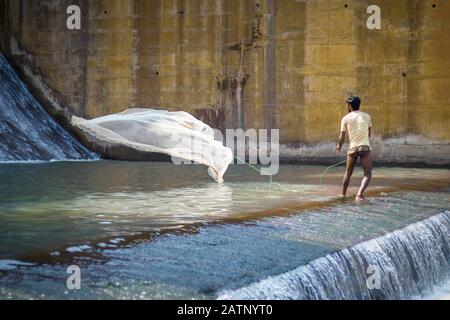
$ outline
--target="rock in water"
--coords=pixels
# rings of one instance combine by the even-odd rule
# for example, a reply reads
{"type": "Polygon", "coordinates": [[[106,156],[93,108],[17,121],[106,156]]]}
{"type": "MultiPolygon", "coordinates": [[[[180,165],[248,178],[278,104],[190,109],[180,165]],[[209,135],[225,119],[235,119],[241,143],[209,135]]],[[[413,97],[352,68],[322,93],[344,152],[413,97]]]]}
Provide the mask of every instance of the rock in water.
{"type": "Polygon", "coordinates": [[[9,64],[5,57],[0,52],[0,161],[37,161],[94,159],[98,157],[86,149],[70,135],[55,121],[50,117],[39,103],[29,91],[27,87],[20,79],[14,70],[9,64]]]}
{"type": "Polygon", "coordinates": [[[187,112],[171,112],[163,110],[147,109],[130,109],[123,112],[88,120],[73,116],[71,123],[77,128],[90,140],[95,140],[110,144],[123,145],[140,151],[165,154],[171,156],[174,163],[186,163],[191,161],[208,166],[208,171],[211,177],[219,183],[223,183],[223,176],[233,159],[232,151],[221,142],[214,139],[214,130],[210,127],[187,112]]]}

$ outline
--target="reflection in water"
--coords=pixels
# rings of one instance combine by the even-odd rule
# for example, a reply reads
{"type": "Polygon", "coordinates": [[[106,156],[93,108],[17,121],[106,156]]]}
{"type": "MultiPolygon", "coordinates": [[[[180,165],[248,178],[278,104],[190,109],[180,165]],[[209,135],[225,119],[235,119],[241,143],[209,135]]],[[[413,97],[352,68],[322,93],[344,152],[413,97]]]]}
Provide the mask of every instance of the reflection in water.
{"type": "MultiPolygon", "coordinates": [[[[337,200],[343,171],[343,167],[330,169],[320,185],[320,177],[325,167],[283,165],[271,186],[266,177],[260,176],[247,166],[232,166],[227,173],[227,184],[218,185],[205,176],[201,166],[176,166],[166,163],[138,163],[101,161],[86,163],[0,164],[0,297],[97,298],[213,298],[225,290],[236,290],[271,276],[282,274],[331,253],[394,231],[444,212],[450,208],[450,170],[382,168],[375,169],[370,201],[357,205],[352,201],[337,200]],[[65,294],[66,266],[76,264],[82,266],[84,291],[65,294]]],[[[357,170],[350,191],[355,193],[362,173],[357,170]]]]}
{"type": "Polygon", "coordinates": [[[166,191],[140,192],[119,192],[83,194],[70,199],[36,203],[26,203],[15,206],[14,211],[20,213],[22,219],[28,219],[32,216],[52,212],[59,212],[60,218],[75,219],[81,224],[90,223],[97,223],[104,226],[104,232],[119,231],[124,228],[129,230],[133,228],[137,231],[158,231],[160,227],[212,221],[233,214],[232,205],[233,189],[226,185],[211,184],[202,188],[188,188],[170,189],[166,191]]]}
{"type": "MultiPolygon", "coordinates": [[[[450,172],[442,169],[376,168],[369,201],[362,204],[337,199],[344,168],[332,168],[320,184],[320,177],[325,167],[283,165],[273,184],[246,166],[232,166],[227,173],[226,184],[218,185],[205,176],[203,166],[177,166],[167,163],[141,163],[100,161],[75,163],[0,164],[0,298],[174,298],[214,298],[226,290],[234,291],[266,278],[285,273],[347,247],[388,234],[412,224],[448,211],[450,202],[450,172]],[[78,264],[83,270],[83,291],[66,293],[67,265],[78,264]]],[[[356,193],[362,172],[356,170],[350,192],[356,193]]],[[[411,252],[419,256],[430,251],[430,247],[415,246],[411,252]]],[[[440,232],[429,239],[439,239],[440,232]]],[[[329,292],[341,292],[336,287],[329,292]]],[[[417,239],[425,233],[418,232],[417,239]]],[[[319,264],[326,269],[328,264],[319,264]]]]}
{"type": "MultiPolygon", "coordinates": [[[[81,163],[0,164],[0,232],[2,236],[0,243],[0,258],[8,259],[20,256],[30,256],[63,250],[106,238],[136,237],[144,232],[157,232],[184,228],[194,224],[228,220],[249,219],[263,215],[294,213],[311,203],[322,204],[335,198],[339,191],[343,168],[335,168],[329,171],[320,185],[320,177],[325,167],[315,166],[281,166],[279,174],[274,177],[274,183],[270,185],[267,177],[259,175],[246,166],[232,166],[227,174],[227,183],[219,186],[203,175],[203,166],[177,166],[167,163],[143,163],[101,161],[81,163]]],[[[437,179],[448,183],[450,176],[448,170],[381,168],[375,171],[371,191],[382,191],[384,187],[415,186],[419,182],[425,181],[431,186],[430,180],[437,179]]],[[[352,187],[355,191],[359,182],[357,172],[352,187]]]]}
{"type": "MultiPolygon", "coordinates": [[[[421,294],[446,276],[443,267],[446,259],[449,264],[448,236],[441,218],[445,216],[450,217],[450,188],[441,192],[397,192],[372,198],[366,205],[357,205],[352,202],[325,207],[287,216],[268,217],[254,221],[229,224],[214,224],[201,227],[196,233],[174,232],[156,237],[152,240],[118,247],[126,238],[115,238],[104,242],[70,247],[70,252],[53,253],[52,259],[34,261],[38,264],[30,267],[20,266],[7,272],[0,272],[0,298],[81,298],[146,299],[177,298],[186,299],[216,298],[226,292],[240,292],[239,288],[257,288],[249,291],[250,296],[258,297],[263,292],[253,285],[262,280],[282,274],[292,274],[292,270],[312,263],[319,270],[310,278],[302,272],[302,279],[314,281],[311,290],[295,292],[297,277],[292,282],[280,281],[265,288],[264,292],[285,296],[316,296],[325,286],[328,297],[340,292],[361,296],[362,291],[347,290],[348,286],[364,282],[364,271],[368,262],[381,263],[380,267],[393,273],[395,281],[399,280],[407,291],[421,294]],[[74,264],[81,266],[83,277],[83,290],[67,291],[65,284],[67,278],[66,267],[74,264]],[[383,250],[369,251],[374,246],[356,245],[380,237],[383,250]],[[287,282],[289,291],[280,290],[287,282]],[[421,270],[416,279],[414,269],[421,270]],[[407,232],[398,232],[405,227],[407,232]],[[442,226],[435,225],[433,220],[442,226]]],[[[390,286],[388,291],[380,292],[381,296],[406,298],[403,291],[394,292],[390,286]]]]}

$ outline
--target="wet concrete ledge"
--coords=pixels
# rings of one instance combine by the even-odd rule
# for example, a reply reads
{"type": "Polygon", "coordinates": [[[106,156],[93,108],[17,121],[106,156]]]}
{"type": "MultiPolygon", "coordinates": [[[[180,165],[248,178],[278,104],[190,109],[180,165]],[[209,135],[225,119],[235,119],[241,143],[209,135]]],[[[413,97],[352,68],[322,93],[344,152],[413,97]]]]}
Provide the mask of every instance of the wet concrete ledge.
{"type": "MultiPolygon", "coordinates": [[[[372,144],[372,154],[374,163],[378,165],[389,166],[422,167],[427,167],[450,168],[450,144],[435,141],[419,136],[407,136],[403,137],[387,139],[375,138],[372,144]]],[[[338,153],[335,148],[336,143],[322,143],[320,144],[280,144],[280,162],[287,164],[313,164],[330,165],[346,159],[346,149],[338,153]]]]}
{"type": "MultiPolygon", "coordinates": [[[[417,145],[382,141],[380,144],[374,144],[373,149],[373,154],[374,164],[391,167],[396,166],[407,167],[430,168],[450,168],[450,144],[430,144],[417,145]]],[[[280,164],[332,165],[337,163],[346,159],[346,151],[340,153],[335,150],[335,144],[331,143],[326,143],[322,144],[300,144],[292,145],[280,144],[280,164]]],[[[152,153],[136,150],[128,146],[109,143],[99,140],[83,131],[76,128],[72,127],[70,132],[75,135],[82,144],[92,151],[101,155],[103,159],[111,160],[134,161],[159,161],[170,162],[172,158],[168,155],[159,153],[152,153]]]]}

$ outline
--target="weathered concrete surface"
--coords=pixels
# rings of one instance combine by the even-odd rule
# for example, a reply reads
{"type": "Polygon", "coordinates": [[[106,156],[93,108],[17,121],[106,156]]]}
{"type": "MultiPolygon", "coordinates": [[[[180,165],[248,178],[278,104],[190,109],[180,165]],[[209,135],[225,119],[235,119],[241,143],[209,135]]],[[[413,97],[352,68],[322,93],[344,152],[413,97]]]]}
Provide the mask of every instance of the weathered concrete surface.
{"type": "Polygon", "coordinates": [[[45,102],[50,112],[64,120],[72,114],[89,118],[121,111],[133,107],[152,107],[173,110],[187,110],[216,128],[279,128],[282,145],[281,155],[285,160],[326,159],[333,160],[339,158],[332,147],[339,129],[340,118],[346,114],[344,99],[346,92],[357,92],[363,100],[363,110],[372,114],[375,136],[374,153],[378,160],[386,162],[411,163],[450,164],[450,37],[450,2],[445,0],[229,0],[101,0],[97,1],[77,0],[0,0],[0,48],[17,66],[38,97],[45,102]],[[78,4],[82,10],[82,30],[69,31],[66,27],[66,9],[71,4],[78,4]],[[373,3],[382,8],[382,30],[367,30],[367,7],[373,3]],[[412,135],[415,143],[407,143],[412,135]]]}

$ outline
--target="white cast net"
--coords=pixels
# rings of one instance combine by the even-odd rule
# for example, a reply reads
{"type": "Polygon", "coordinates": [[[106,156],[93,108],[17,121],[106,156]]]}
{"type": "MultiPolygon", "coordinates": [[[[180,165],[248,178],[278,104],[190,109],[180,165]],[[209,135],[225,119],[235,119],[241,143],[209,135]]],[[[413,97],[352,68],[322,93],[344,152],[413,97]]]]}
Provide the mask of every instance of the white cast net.
{"type": "Polygon", "coordinates": [[[84,133],[93,137],[98,140],[113,144],[124,145],[140,151],[160,153],[170,155],[175,164],[192,162],[208,166],[208,171],[211,177],[219,183],[223,183],[223,176],[233,159],[232,151],[221,142],[214,139],[214,130],[207,125],[186,112],[171,112],[163,110],[147,109],[130,109],[123,112],[88,120],[74,116],[70,122],[84,133]]]}

